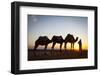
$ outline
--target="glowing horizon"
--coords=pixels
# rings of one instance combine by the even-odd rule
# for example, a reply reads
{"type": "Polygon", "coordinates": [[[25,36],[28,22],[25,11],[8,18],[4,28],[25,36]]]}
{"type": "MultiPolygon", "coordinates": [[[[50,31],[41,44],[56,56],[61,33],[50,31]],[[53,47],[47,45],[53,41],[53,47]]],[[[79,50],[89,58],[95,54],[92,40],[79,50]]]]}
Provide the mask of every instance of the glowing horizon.
{"type": "MultiPolygon", "coordinates": [[[[48,37],[50,40],[53,36],[54,35],[60,36],[60,34],[63,38],[64,40],[67,35],[67,34],[71,33],[69,34],[73,34],[73,35],[76,40],[76,37],[79,37],[78,41],[75,43],[74,47],[77,51],[79,47],[78,42],[81,38],[82,42],[82,49],[87,50],[88,50],[88,25],[87,21],[88,23],[88,18],[86,17],[81,17],[71,16],[73,17],[69,16],[58,16],[42,15],[28,15],[28,49],[33,49],[35,44],[35,42],[38,38],[40,36],[48,36],[48,37]]],[[[60,47],[59,43],[58,45],[57,43],[55,46],[55,49],[59,49],[60,47]]],[[[52,45],[52,43],[49,44],[47,49],[51,49],[52,45]]],[[[39,46],[38,49],[44,49],[44,46],[39,46]]],[[[70,43],[68,43],[67,46],[68,49],[70,49],[70,43]]],[[[64,44],[63,42],[62,49],[64,49],[64,44]]]]}

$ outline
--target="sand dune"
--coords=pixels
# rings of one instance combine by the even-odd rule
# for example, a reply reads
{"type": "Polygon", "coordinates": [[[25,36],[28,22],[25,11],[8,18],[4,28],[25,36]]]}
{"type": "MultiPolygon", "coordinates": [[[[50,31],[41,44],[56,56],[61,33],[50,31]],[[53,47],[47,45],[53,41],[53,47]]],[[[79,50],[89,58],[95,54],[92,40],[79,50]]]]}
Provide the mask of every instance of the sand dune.
{"type": "Polygon", "coordinates": [[[29,61],[40,60],[47,60],[60,59],[79,59],[88,58],[88,51],[87,50],[83,50],[80,52],[81,51],[69,50],[64,51],[66,50],[39,50],[41,49],[37,50],[29,49],[28,52],[28,59],[29,61]]]}

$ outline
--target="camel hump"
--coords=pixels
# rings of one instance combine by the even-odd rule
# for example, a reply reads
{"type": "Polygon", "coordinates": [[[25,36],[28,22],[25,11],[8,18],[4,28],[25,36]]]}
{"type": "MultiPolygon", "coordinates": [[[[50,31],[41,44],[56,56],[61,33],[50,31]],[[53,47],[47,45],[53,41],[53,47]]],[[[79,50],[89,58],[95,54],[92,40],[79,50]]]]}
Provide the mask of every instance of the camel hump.
{"type": "Polygon", "coordinates": [[[50,39],[46,36],[39,36],[38,41],[50,41],[50,39]]]}
{"type": "Polygon", "coordinates": [[[64,38],[67,39],[73,38],[75,37],[71,34],[66,34],[68,35],[64,38]]]}
{"type": "Polygon", "coordinates": [[[39,39],[50,39],[46,36],[39,36],[39,39]]]}
{"type": "Polygon", "coordinates": [[[59,36],[59,39],[63,39],[63,37],[61,36],[59,36]]]}
{"type": "Polygon", "coordinates": [[[46,36],[39,36],[39,38],[49,38],[46,36]]]}
{"type": "Polygon", "coordinates": [[[71,41],[76,42],[78,39],[78,37],[76,37],[76,40],[72,34],[67,34],[66,38],[65,36],[65,41],[68,42],[73,42],[71,41]]]}
{"type": "Polygon", "coordinates": [[[53,35],[55,36],[52,37],[61,38],[62,38],[61,34],[60,36],[53,35]]]}
{"type": "Polygon", "coordinates": [[[61,36],[55,36],[55,34],[52,38],[53,41],[59,40],[63,41],[63,37],[61,36]]]}
{"type": "Polygon", "coordinates": [[[72,36],[73,38],[73,35],[71,34],[66,35],[71,37],[72,36]]]}

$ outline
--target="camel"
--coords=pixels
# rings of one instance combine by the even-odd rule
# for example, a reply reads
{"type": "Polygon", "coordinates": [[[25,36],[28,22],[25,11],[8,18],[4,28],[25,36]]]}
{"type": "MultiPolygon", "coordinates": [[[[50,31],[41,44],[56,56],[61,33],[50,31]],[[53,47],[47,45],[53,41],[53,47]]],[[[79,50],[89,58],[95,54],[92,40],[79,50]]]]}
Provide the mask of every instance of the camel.
{"type": "Polygon", "coordinates": [[[71,43],[71,49],[74,49],[74,44],[77,40],[78,42],[78,37],[76,37],[76,40],[73,35],[69,34],[65,37],[64,43],[65,43],[64,47],[66,51],[66,46],[68,42],[71,43]]]}
{"type": "Polygon", "coordinates": [[[36,48],[40,45],[44,46],[43,45],[45,46],[45,51],[47,48],[48,44],[52,42],[47,36],[41,36],[35,41],[35,45],[34,50],[36,50],[36,48]]]}
{"type": "Polygon", "coordinates": [[[64,41],[62,36],[55,36],[55,34],[52,38],[53,46],[52,44],[52,49],[53,51],[55,44],[56,46],[56,43],[60,44],[60,50],[61,50],[63,42],[64,41]]]}

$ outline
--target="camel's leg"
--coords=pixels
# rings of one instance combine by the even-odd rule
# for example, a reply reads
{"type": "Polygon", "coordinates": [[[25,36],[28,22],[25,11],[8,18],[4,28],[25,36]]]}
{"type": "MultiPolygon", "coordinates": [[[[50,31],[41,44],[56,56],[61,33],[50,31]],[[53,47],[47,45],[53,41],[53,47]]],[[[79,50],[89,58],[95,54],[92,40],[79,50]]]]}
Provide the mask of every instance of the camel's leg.
{"type": "Polygon", "coordinates": [[[45,45],[45,50],[46,50],[48,45],[49,44],[45,45]]]}
{"type": "MultiPolygon", "coordinates": [[[[54,50],[54,47],[56,43],[53,42],[52,49],[53,51],[54,50]]],[[[52,50],[51,53],[52,56],[53,52],[52,50]]]]}
{"type": "Polygon", "coordinates": [[[64,47],[66,51],[66,47],[67,43],[66,42],[64,46],[64,47]]]}
{"type": "MultiPolygon", "coordinates": [[[[35,45],[34,48],[35,51],[36,49],[39,45],[35,45]]],[[[36,53],[34,51],[34,56],[36,56],[36,53]]]]}
{"type": "Polygon", "coordinates": [[[46,50],[48,45],[49,44],[45,45],[45,49],[44,50],[46,51],[43,53],[47,55],[46,50]]]}
{"type": "Polygon", "coordinates": [[[73,44],[71,42],[71,50],[73,48],[73,44]]]}
{"type": "Polygon", "coordinates": [[[74,49],[74,42],[73,44],[73,51],[74,49]]]}
{"type": "Polygon", "coordinates": [[[60,45],[60,51],[62,47],[62,42],[60,45]]]}
{"type": "Polygon", "coordinates": [[[53,50],[56,43],[53,43],[52,48],[53,50]]]}
{"type": "Polygon", "coordinates": [[[36,50],[36,48],[40,45],[35,45],[34,50],[36,50]]]}

